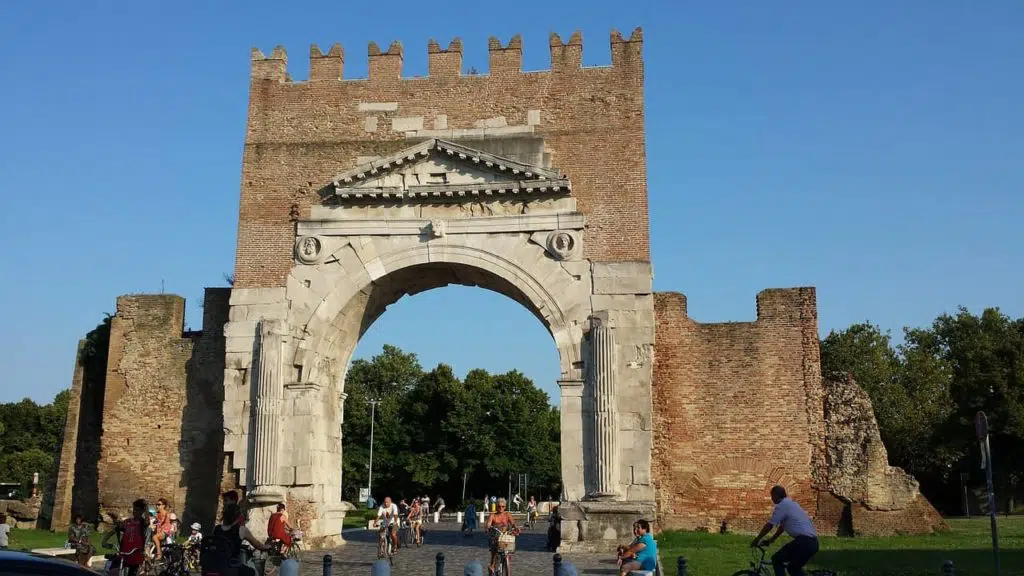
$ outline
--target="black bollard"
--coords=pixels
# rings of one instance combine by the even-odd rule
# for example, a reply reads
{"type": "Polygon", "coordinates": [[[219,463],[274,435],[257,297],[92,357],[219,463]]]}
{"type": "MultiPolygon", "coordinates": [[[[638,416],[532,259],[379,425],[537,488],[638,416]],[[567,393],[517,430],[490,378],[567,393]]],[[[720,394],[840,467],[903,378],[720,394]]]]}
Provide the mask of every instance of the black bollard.
{"type": "Polygon", "coordinates": [[[688,566],[687,561],[684,556],[679,556],[677,560],[677,576],[687,576],[688,572],[688,566]]]}
{"type": "Polygon", "coordinates": [[[332,576],[333,566],[333,560],[331,555],[328,554],[323,556],[323,576],[332,576]]]}
{"type": "Polygon", "coordinates": [[[955,570],[953,561],[948,560],[944,562],[942,569],[942,576],[955,576],[955,570]]]}
{"type": "Polygon", "coordinates": [[[435,572],[436,576],[444,576],[445,566],[445,556],[443,552],[439,552],[436,556],[436,568],[435,572]]]}
{"type": "Polygon", "coordinates": [[[561,569],[562,563],[562,559],[561,555],[556,553],[553,557],[553,572],[554,576],[560,576],[561,569]]]}

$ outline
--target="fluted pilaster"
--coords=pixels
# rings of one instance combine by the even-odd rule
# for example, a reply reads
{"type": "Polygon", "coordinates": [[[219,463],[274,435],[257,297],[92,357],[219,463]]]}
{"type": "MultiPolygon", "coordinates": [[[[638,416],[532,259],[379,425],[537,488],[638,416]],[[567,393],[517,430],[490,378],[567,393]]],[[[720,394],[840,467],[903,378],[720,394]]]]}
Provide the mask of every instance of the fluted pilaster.
{"type": "Polygon", "coordinates": [[[255,414],[255,447],[253,459],[253,476],[256,486],[252,494],[254,499],[273,500],[279,497],[279,492],[276,488],[278,481],[279,460],[280,416],[283,392],[283,350],[285,329],[283,322],[275,320],[262,320],[259,325],[258,364],[258,380],[254,383],[256,387],[255,414]]]}
{"type": "Polygon", "coordinates": [[[591,375],[593,382],[595,425],[595,440],[594,444],[596,468],[594,476],[596,483],[592,497],[607,497],[616,495],[617,491],[616,475],[618,458],[617,441],[617,430],[615,342],[614,330],[609,324],[606,317],[598,316],[591,317],[590,333],[593,358],[591,375]]]}

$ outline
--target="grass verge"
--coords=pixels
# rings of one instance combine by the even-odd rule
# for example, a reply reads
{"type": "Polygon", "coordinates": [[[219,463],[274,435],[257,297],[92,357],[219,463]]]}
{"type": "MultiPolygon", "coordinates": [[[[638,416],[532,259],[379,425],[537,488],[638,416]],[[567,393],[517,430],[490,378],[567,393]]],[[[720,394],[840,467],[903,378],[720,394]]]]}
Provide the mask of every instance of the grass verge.
{"type": "MultiPolygon", "coordinates": [[[[856,538],[822,537],[821,549],[807,569],[831,569],[844,576],[939,576],[944,561],[953,560],[958,575],[986,576],[995,574],[988,518],[949,519],[951,530],[941,534],[879,538],[860,537],[856,538]]],[[[688,560],[689,576],[730,575],[749,566],[752,556],[749,546],[752,536],[682,532],[670,532],[659,535],[658,544],[666,570],[671,575],[675,575],[677,558],[681,555],[688,560]]],[[[1024,517],[1000,517],[998,521],[1001,556],[1001,575],[1024,575],[1024,517]]],[[[789,540],[784,535],[773,547],[769,554],[789,540]]]]}

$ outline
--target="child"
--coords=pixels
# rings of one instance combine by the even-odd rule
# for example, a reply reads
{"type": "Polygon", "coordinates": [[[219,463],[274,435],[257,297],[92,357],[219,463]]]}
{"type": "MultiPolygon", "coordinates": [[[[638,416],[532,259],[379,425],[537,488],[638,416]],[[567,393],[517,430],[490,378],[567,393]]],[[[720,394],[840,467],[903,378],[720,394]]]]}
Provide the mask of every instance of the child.
{"type": "Polygon", "coordinates": [[[197,521],[191,525],[191,533],[187,540],[187,546],[189,547],[196,546],[200,545],[203,537],[201,531],[201,526],[197,521]]]}

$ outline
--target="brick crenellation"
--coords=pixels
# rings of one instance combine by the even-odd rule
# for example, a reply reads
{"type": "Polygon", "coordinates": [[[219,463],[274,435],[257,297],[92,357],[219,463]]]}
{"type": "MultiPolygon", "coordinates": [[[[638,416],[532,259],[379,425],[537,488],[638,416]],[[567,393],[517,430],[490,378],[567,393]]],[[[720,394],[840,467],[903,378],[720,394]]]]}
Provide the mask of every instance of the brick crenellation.
{"type": "MultiPolygon", "coordinates": [[[[434,39],[428,40],[428,77],[449,77],[474,78],[482,82],[490,76],[504,76],[510,74],[542,74],[606,68],[606,66],[582,67],[583,40],[581,32],[575,31],[565,43],[557,33],[551,33],[549,40],[551,70],[522,72],[522,39],[520,35],[514,35],[506,45],[493,35],[488,42],[490,75],[467,75],[462,70],[463,45],[461,38],[454,38],[445,49],[434,39]]],[[[385,51],[374,41],[368,43],[367,55],[369,59],[368,78],[347,80],[344,76],[345,50],[339,43],[333,44],[325,54],[317,44],[311,45],[309,53],[310,69],[308,81],[393,81],[398,79],[414,82],[423,78],[401,78],[404,50],[402,43],[394,40],[385,51]]],[[[253,80],[271,80],[286,83],[296,83],[287,70],[287,50],[279,45],[267,56],[258,48],[252,48],[251,76],[253,80]]],[[[636,28],[627,39],[619,31],[613,30],[610,35],[611,68],[636,68],[641,66],[642,29],[636,28]]]]}

